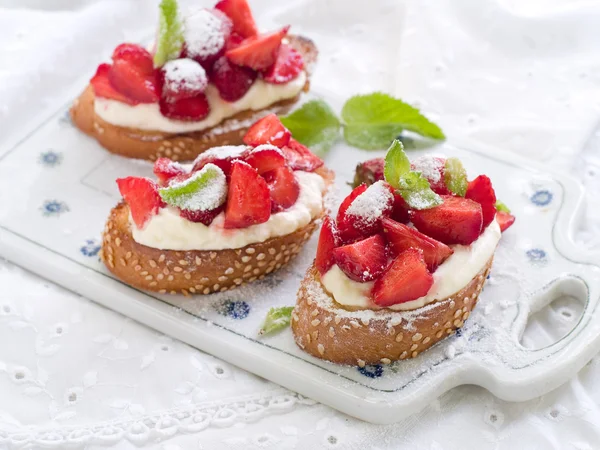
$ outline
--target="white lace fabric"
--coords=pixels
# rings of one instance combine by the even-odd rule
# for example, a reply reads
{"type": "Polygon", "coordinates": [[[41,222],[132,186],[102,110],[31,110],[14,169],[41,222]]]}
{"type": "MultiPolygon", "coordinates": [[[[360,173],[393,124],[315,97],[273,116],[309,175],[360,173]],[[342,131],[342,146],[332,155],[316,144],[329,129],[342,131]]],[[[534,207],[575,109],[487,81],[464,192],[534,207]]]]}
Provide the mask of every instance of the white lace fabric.
{"type": "MultiPolygon", "coordinates": [[[[353,419],[171,339],[6,262],[0,260],[0,448],[72,448],[249,449],[362,448],[377,449],[550,448],[596,449],[600,440],[600,360],[596,357],[570,382],[541,398],[524,403],[508,403],[497,399],[482,388],[465,386],[453,389],[418,414],[393,425],[377,426],[353,419]]],[[[586,1],[444,0],[390,1],[294,0],[272,8],[267,0],[251,2],[263,27],[290,22],[294,29],[315,38],[321,51],[322,64],[316,73],[315,84],[342,97],[378,89],[394,93],[420,108],[441,125],[449,138],[464,137],[526,156],[579,177],[588,186],[590,200],[600,193],[600,150],[582,150],[600,120],[600,83],[596,49],[600,38],[600,5],[586,1]]],[[[117,44],[153,26],[157,2],[141,7],[138,1],[30,1],[0,2],[0,130],[27,129],[33,110],[65,101],[64,92],[117,44]]],[[[571,329],[579,310],[568,302],[553,306],[533,321],[523,342],[532,345],[550,341],[571,329]]],[[[578,237],[584,247],[600,249],[600,212],[589,207],[578,237]]]]}

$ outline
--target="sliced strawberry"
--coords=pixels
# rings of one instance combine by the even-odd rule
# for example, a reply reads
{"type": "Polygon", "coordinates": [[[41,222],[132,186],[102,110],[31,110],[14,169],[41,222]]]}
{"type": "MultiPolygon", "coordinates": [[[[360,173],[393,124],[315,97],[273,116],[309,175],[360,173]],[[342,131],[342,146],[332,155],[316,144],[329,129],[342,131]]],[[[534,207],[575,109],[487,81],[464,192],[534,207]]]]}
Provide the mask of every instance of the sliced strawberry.
{"type": "Polygon", "coordinates": [[[411,218],[413,223],[418,230],[430,237],[448,245],[455,244],[469,245],[479,237],[482,229],[482,210],[480,204],[472,200],[460,197],[446,196],[442,196],[443,202],[442,204],[432,208],[423,210],[415,210],[411,211],[411,218]]]}
{"type": "Polygon", "coordinates": [[[187,173],[184,167],[168,158],[161,157],[156,160],[154,164],[153,170],[159,181],[162,186],[166,185],[169,180],[179,175],[187,173]]]}
{"type": "Polygon", "coordinates": [[[422,254],[419,250],[412,248],[398,255],[383,275],[375,281],[372,293],[374,303],[383,307],[387,307],[417,299],[427,294],[433,284],[433,277],[428,270],[422,254]]]}
{"type": "Polygon", "coordinates": [[[430,272],[434,272],[436,268],[446,260],[454,251],[446,245],[427,236],[414,229],[402,224],[388,218],[383,218],[382,223],[385,237],[392,251],[396,256],[412,247],[422,251],[424,259],[430,272]]]}
{"type": "Polygon", "coordinates": [[[263,175],[270,189],[271,201],[271,212],[276,213],[288,209],[296,203],[300,193],[300,186],[294,175],[293,170],[286,166],[282,166],[263,175]]]}
{"type": "Polygon", "coordinates": [[[101,98],[105,98],[114,100],[132,105],[136,105],[140,103],[127,97],[115,89],[110,82],[108,76],[111,68],[110,64],[103,63],[99,65],[95,74],[90,81],[94,91],[94,96],[101,98]]]}
{"type": "Polygon", "coordinates": [[[370,185],[377,181],[384,179],[384,171],[385,161],[383,157],[368,160],[358,164],[355,169],[354,186],[355,187],[363,183],[370,185]]]}
{"type": "Polygon", "coordinates": [[[259,174],[263,175],[267,172],[275,170],[286,165],[286,160],[281,151],[276,147],[268,145],[262,145],[253,150],[245,157],[245,161],[257,170],[259,174]]]}
{"type": "Polygon", "coordinates": [[[185,41],[182,53],[184,57],[193,59],[203,66],[208,73],[217,59],[224,55],[226,43],[232,30],[232,23],[228,16],[215,9],[201,9],[186,17],[184,24],[184,35],[185,41]]]}
{"type": "Polygon", "coordinates": [[[290,138],[289,142],[284,146],[281,149],[285,156],[291,168],[295,170],[299,170],[311,172],[324,165],[324,161],[313,153],[305,146],[293,138],[290,138]]]}
{"type": "Polygon", "coordinates": [[[337,228],[334,221],[330,216],[326,216],[323,221],[322,227],[320,233],[315,262],[315,266],[321,275],[323,275],[328,272],[335,262],[333,256],[333,251],[339,244],[339,238],[337,228]]]}
{"type": "Polygon", "coordinates": [[[116,47],[112,55],[113,62],[121,60],[129,62],[141,73],[145,75],[151,75],[154,71],[153,58],[149,51],[137,44],[123,43],[116,47]]]}
{"type": "Polygon", "coordinates": [[[215,8],[223,12],[230,18],[233,23],[233,31],[244,37],[256,36],[259,33],[250,8],[246,0],[220,0],[215,6],[215,8]]]}
{"type": "Polygon", "coordinates": [[[263,144],[270,144],[279,147],[285,146],[290,141],[291,133],[281,122],[275,114],[271,113],[254,123],[248,130],[242,141],[248,145],[257,146],[263,144]]]}
{"type": "Polygon", "coordinates": [[[304,67],[304,62],[301,54],[288,44],[282,44],[279,49],[275,63],[263,73],[263,77],[264,81],[274,84],[284,84],[296,78],[302,71],[304,67]]]}
{"type": "Polygon", "coordinates": [[[496,214],[496,219],[499,225],[502,232],[503,232],[509,228],[514,223],[516,218],[512,215],[509,213],[502,211],[498,211],[496,214]]]}
{"type": "Polygon", "coordinates": [[[266,222],[269,219],[271,211],[271,203],[269,187],[264,179],[259,175],[257,171],[248,164],[242,161],[234,160],[232,164],[225,215],[224,228],[228,229],[237,228],[244,228],[252,225],[266,222]]]}
{"type": "Polygon", "coordinates": [[[496,199],[495,192],[492,186],[491,180],[485,175],[480,175],[469,183],[466,191],[465,198],[473,200],[481,205],[483,216],[482,230],[484,229],[493,221],[496,214],[496,199]]]}
{"type": "Polygon", "coordinates": [[[146,75],[138,70],[132,63],[124,60],[115,60],[108,74],[110,82],[116,90],[123,94],[127,97],[139,103],[153,103],[158,102],[160,95],[159,82],[157,73],[146,75]]]}
{"type": "Polygon", "coordinates": [[[217,215],[224,210],[225,206],[222,205],[214,209],[205,211],[193,211],[184,209],[180,210],[180,216],[190,221],[198,223],[202,223],[207,226],[209,226],[217,215]]]}
{"type": "Polygon", "coordinates": [[[394,199],[393,208],[390,216],[394,221],[402,223],[407,223],[410,221],[409,210],[410,209],[408,205],[401,195],[394,191],[394,199]]]}
{"type": "Polygon", "coordinates": [[[135,177],[127,177],[116,180],[120,192],[130,209],[131,215],[137,227],[142,229],[146,223],[153,215],[157,214],[159,210],[164,204],[158,192],[158,185],[153,181],[147,178],[135,177]]]}
{"type": "Polygon", "coordinates": [[[229,60],[238,65],[249,67],[256,70],[266,70],[274,64],[283,38],[288,32],[289,26],[287,26],[276,32],[249,37],[244,40],[236,47],[227,51],[225,54],[229,60]]]}
{"type": "Polygon", "coordinates": [[[341,270],[351,279],[355,281],[362,282],[372,281],[380,276],[384,271],[387,266],[387,258],[385,246],[385,239],[380,235],[375,235],[363,240],[344,246],[335,248],[332,253],[334,261],[341,270]]]}
{"type": "Polygon", "coordinates": [[[447,188],[445,184],[445,158],[435,157],[427,155],[414,160],[411,164],[412,170],[419,171],[429,182],[432,190],[440,195],[450,195],[451,193],[447,188]]]}
{"type": "Polygon", "coordinates": [[[365,184],[361,184],[352,190],[352,191],[342,202],[339,207],[336,219],[338,230],[340,235],[340,239],[344,242],[349,242],[360,237],[360,233],[354,231],[354,228],[350,222],[350,219],[346,219],[346,212],[350,205],[356,198],[367,190],[368,186],[365,184]]]}
{"type": "Polygon", "coordinates": [[[239,46],[244,39],[245,38],[235,32],[232,32],[228,38],[225,44],[225,51],[226,51],[230,50],[239,46]]]}
{"type": "Polygon", "coordinates": [[[240,152],[240,147],[236,146],[226,146],[224,147],[217,147],[209,150],[199,155],[195,160],[193,165],[192,172],[195,172],[202,169],[206,164],[211,163],[219,167],[229,179],[230,175],[232,161],[239,159],[244,160],[248,153],[242,148],[240,152]]]}
{"type": "Polygon", "coordinates": [[[210,112],[210,106],[204,93],[197,96],[178,100],[174,102],[170,102],[164,99],[161,99],[160,104],[160,111],[163,116],[173,119],[183,121],[199,121],[207,117],[210,112]]]}
{"type": "Polygon", "coordinates": [[[253,84],[257,76],[257,72],[249,68],[236,65],[230,62],[227,58],[223,56],[216,61],[213,66],[210,78],[217,88],[219,92],[220,97],[224,100],[232,102],[236,101],[243,97],[253,84]]]}
{"type": "Polygon", "coordinates": [[[172,102],[183,99],[194,97],[204,92],[208,83],[208,79],[204,68],[197,62],[188,58],[182,58],[169,61],[160,69],[160,76],[162,83],[162,97],[167,101],[172,102]]]}

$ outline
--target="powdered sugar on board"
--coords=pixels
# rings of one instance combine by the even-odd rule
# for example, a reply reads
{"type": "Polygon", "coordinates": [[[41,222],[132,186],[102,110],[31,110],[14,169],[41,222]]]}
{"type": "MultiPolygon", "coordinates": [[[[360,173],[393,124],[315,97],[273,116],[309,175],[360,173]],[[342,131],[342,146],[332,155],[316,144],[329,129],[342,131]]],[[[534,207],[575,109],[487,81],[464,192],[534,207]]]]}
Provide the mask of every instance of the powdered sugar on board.
{"type": "Polygon", "coordinates": [[[201,9],[193,13],[184,19],[184,35],[187,54],[193,57],[206,58],[215,55],[224,47],[226,38],[227,24],[223,19],[207,9],[201,9]]]}
{"type": "Polygon", "coordinates": [[[164,89],[168,90],[172,92],[187,91],[204,91],[208,83],[206,72],[202,66],[194,60],[187,58],[182,58],[167,62],[163,67],[165,84],[164,89]]]}
{"type": "Polygon", "coordinates": [[[366,223],[370,223],[374,222],[382,217],[386,209],[390,207],[394,200],[392,194],[384,181],[378,181],[368,187],[366,191],[359,195],[351,204],[346,211],[346,214],[357,217],[362,221],[366,223]]]}

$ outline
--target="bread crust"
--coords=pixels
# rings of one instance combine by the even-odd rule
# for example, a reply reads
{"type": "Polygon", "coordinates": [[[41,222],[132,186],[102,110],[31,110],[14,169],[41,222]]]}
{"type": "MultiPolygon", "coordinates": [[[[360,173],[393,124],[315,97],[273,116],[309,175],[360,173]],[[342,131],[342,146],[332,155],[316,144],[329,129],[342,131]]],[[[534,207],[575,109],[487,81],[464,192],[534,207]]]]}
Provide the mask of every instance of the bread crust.
{"type": "MultiPolygon", "coordinates": [[[[111,210],[103,234],[100,255],[107,268],[116,276],[128,284],[137,288],[161,293],[182,294],[207,294],[226,291],[242,284],[260,279],[284,266],[298,253],[317,227],[322,216],[315,218],[308,224],[292,233],[236,249],[179,251],[158,249],[139,244],[133,239],[129,219],[129,206],[122,201],[111,210]]],[[[315,171],[325,179],[327,189],[333,184],[334,173],[323,167],[315,171]]]]}
{"type": "Polygon", "coordinates": [[[308,270],[301,284],[297,297],[297,303],[292,314],[291,326],[297,345],[311,355],[336,363],[363,367],[367,364],[388,364],[394,361],[413,358],[433,345],[461,328],[475,306],[492,264],[493,256],[473,279],[462,289],[452,296],[435,302],[413,311],[400,311],[382,310],[366,312],[346,310],[331,297],[321,283],[319,274],[313,264],[308,270]]]}
{"type": "MultiPolygon", "coordinates": [[[[185,133],[169,133],[121,127],[106,122],[96,115],[94,109],[94,90],[89,84],[71,107],[70,112],[73,123],[83,132],[94,138],[110,152],[131,158],[144,159],[153,161],[160,157],[168,157],[175,161],[190,161],[209,148],[217,146],[242,144],[242,139],[251,124],[268,113],[286,114],[296,103],[301,96],[279,101],[260,111],[246,110],[224,120],[216,126],[201,131],[185,133]]],[[[306,74],[310,75],[312,67],[316,61],[318,52],[313,42],[307,38],[300,36],[288,36],[289,43],[304,55],[306,74]]],[[[309,88],[309,78],[303,89],[306,93],[309,88]]]]}

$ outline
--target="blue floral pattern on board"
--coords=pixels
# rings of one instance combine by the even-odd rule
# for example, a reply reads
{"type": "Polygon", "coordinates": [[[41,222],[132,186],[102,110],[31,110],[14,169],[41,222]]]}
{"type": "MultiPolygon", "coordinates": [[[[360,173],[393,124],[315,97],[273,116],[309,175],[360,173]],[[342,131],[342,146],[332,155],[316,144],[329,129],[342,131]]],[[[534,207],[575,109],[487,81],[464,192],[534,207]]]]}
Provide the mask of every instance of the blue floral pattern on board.
{"type": "Polygon", "coordinates": [[[536,263],[543,262],[546,260],[547,256],[546,252],[541,249],[535,248],[527,251],[526,254],[530,261],[536,263]]]}
{"type": "Polygon", "coordinates": [[[378,378],[382,376],[383,374],[383,369],[382,365],[378,364],[376,365],[367,365],[364,367],[359,367],[358,370],[361,374],[367,377],[372,378],[378,378]]]}
{"type": "Polygon", "coordinates": [[[234,300],[228,300],[220,305],[219,309],[219,313],[237,320],[245,319],[249,315],[250,311],[250,307],[248,303],[244,301],[240,300],[232,301],[234,300]]]}
{"type": "Polygon", "coordinates": [[[63,202],[56,200],[46,200],[41,207],[42,212],[44,216],[48,217],[52,216],[56,217],[63,213],[68,212],[69,208],[67,204],[63,202]]]}
{"type": "Polygon", "coordinates": [[[99,253],[101,246],[95,240],[91,239],[87,240],[86,239],[85,245],[79,248],[82,255],[89,257],[93,257],[95,256],[99,253]]]}
{"type": "Polygon", "coordinates": [[[72,121],[69,109],[67,109],[64,113],[59,119],[59,123],[62,125],[71,125],[72,123],[72,121]]]}
{"type": "Polygon", "coordinates": [[[546,190],[540,190],[538,191],[537,191],[532,195],[530,199],[532,203],[533,203],[537,206],[546,206],[551,203],[553,198],[553,194],[550,191],[546,190]]]}
{"type": "Polygon", "coordinates": [[[50,168],[58,166],[62,161],[62,154],[51,150],[49,150],[40,154],[38,159],[39,163],[45,166],[50,168]]]}

